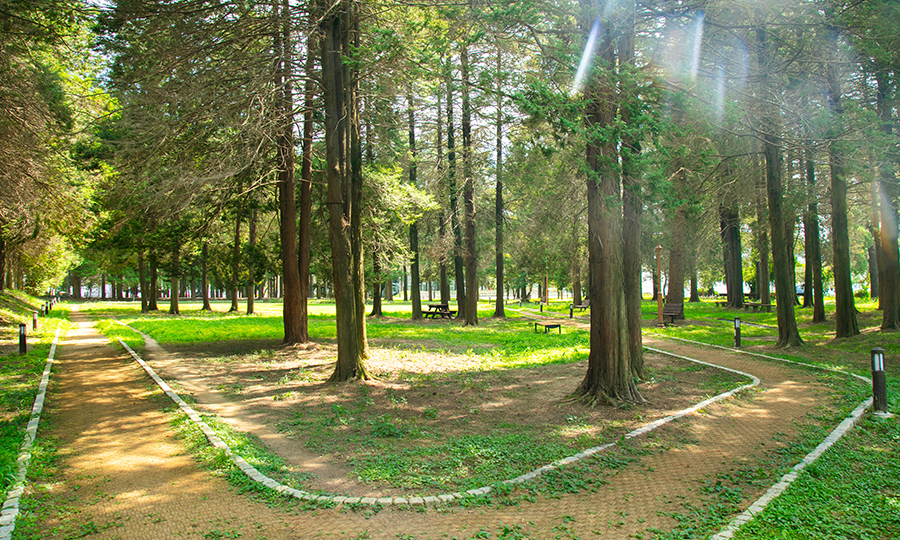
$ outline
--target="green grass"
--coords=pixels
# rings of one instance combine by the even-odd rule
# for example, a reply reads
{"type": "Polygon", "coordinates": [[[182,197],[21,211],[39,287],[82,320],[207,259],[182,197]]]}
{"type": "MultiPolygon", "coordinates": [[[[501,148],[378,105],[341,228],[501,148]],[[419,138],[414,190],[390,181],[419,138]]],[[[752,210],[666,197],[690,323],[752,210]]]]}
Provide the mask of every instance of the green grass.
{"type": "MultiPolygon", "coordinates": [[[[38,386],[57,327],[64,333],[69,327],[68,312],[64,304],[58,305],[46,316],[40,318],[37,332],[33,331],[31,325],[32,311],[39,309],[42,301],[17,291],[6,291],[2,293],[2,302],[7,308],[3,319],[27,322],[27,354],[21,357],[17,352],[0,357],[0,500],[3,500],[15,477],[17,470],[16,462],[34,401],[38,391],[38,386]]],[[[18,336],[18,324],[15,322],[15,335],[18,336]]]]}

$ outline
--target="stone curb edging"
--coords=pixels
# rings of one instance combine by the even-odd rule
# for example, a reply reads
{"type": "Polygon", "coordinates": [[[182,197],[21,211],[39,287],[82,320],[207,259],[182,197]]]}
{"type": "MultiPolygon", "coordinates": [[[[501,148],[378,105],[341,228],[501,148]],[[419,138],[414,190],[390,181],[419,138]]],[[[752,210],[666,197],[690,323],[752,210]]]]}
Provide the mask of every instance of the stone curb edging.
{"type": "Polygon", "coordinates": [[[36,438],[37,431],[46,396],[49,378],[53,363],[60,332],[60,328],[57,328],[38,388],[38,393],[35,399],[29,421],[27,425],[25,435],[17,460],[18,468],[13,485],[9,492],[0,512],[0,540],[9,540],[15,528],[15,522],[19,512],[19,501],[24,492],[26,476],[31,457],[31,448],[36,438]]]}
{"type": "MultiPolygon", "coordinates": [[[[839,440],[858,423],[860,419],[873,402],[871,397],[862,402],[830,433],[826,439],[810,452],[775,484],[719,532],[710,538],[713,540],[730,540],[741,526],[752,520],[756,514],[761,513],[773,500],[779,496],[798,478],[799,474],[839,440]]],[[[863,376],[817,365],[780,358],[750,351],[703,343],[688,339],[656,334],[650,334],[657,336],[730,351],[820,370],[837,373],[856,378],[865,383],[871,384],[871,380],[863,376]]]]}
{"type": "MultiPolygon", "coordinates": [[[[189,405],[132,349],[120,338],[118,341],[158,385],[202,431],[213,446],[222,449],[235,465],[251,479],[273,490],[305,501],[316,502],[330,502],[334,504],[357,504],[373,506],[408,505],[414,506],[444,504],[458,500],[488,494],[494,489],[488,486],[455,493],[421,497],[355,497],[324,495],[318,495],[286,486],[263,474],[231,450],[202,419],[198,413],[189,405]]],[[[650,432],[672,421],[697,411],[711,404],[728,398],[741,391],[757,386],[760,382],[758,378],[750,374],[657,349],[648,348],[649,350],[703,365],[729,371],[749,378],[754,382],[736,388],[713,397],[627,433],[622,439],[631,439],[650,432]]],[[[505,485],[516,485],[532,480],[544,474],[570,464],[583,460],[617,445],[618,441],[588,449],[568,457],[559,460],[512,479],[500,482],[505,485]]]]}

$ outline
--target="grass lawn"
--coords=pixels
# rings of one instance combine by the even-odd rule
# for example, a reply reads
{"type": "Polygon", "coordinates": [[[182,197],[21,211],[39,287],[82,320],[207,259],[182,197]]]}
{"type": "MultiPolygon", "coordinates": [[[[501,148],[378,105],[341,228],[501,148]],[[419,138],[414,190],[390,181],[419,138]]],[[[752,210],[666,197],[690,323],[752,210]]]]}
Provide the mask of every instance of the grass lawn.
{"type": "MultiPolygon", "coordinates": [[[[196,356],[198,364],[222,376],[220,389],[236,397],[253,395],[257,386],[271,389],[270,400],[285,407],[277,426],[290,437],[303,437],[310,452],[325,454],[347,451],[349,470],[374,489],[401,489],[411,493],[470,488],[494,483],[571,453],[575,449],[615,439],[629,425],[647,421],[640,408],[617,411],[618,417],[603,420],[579,409],[560,411],[540,429],[523,429],[520,422],[503,422],[492,416],[487,397],[527,398],[526,385],[584,360],[588,347],[588,333],[568,328],[561,335],[528,332],[529,320],[519,318],[523,311],[539,312],[539,304],[508,304],[507,320],[492,320],[493,303],[481,303],[481,325],[472,329],[449,321],[409,322],[409,303],[385,303],[385,318],[368,319],[367,333],[376,355],[374,364],[381,383],[328,388],[324,383],[334,359],[334,306],[326,303],[311,303],[309,329],[312,340],[319,344],[310,364],[292,363],[292,354],[278,350],[282,332],[279,302],[257,303],[257,315],[251,317],[224,313],[230,304],[216,302],[213,313],[201,312],[197,303],[182,303],[182,317],[138,314],[135,305],[103,303],[85,305],[99,318],[115,317],[183,354],[196,356]],[[444,370],[421,369],[433,363],[447,363],[444,370]],[[500,462],[518,464],[516,469],[495,466],[500,462]],[[389,356],[394,362],[379,363],[378,354],[389,356]],[[241,341],[248,343],[249,350],[239,350],[241,341]]],[[[737,538],[900,538],[900,477],[894,457],[900,449],[898,420],[866,418],[751,524],[737,538]]],[[[898,334],[879,331],[880,315],[871,302],[857,302],[862,335],[836,341],[833,334],[833,304],[826,304],[828,323],[811,324],[811,309],[795,309],[805,346],[790,350],[773,349],[777,328],[776,313],[756,313],[718,308],[711,302],[685,303],[686,320],[665,328],[654,327],[656,303],[643,302],[645,332],[730,347],[733,343],[733,318],[741,317],[743,349],[868,376],[870,348],[878,346],[886,349],[890,408],[899,412],[900,379],[890,368],[900,353],[898,334]]],[[[645,538],[700,538],[724,525],[734,506],[732,491],[710,489],[702,506],[675,513],[680,526],[670,531],[650,531],[645,538]]],[[[822,425],[805,430],[784,461],[793,462],[814,446],[869,391],[836,375],[825,375],[842,405],[822,416],[822,425]]],[[[651,369],[649,385],[684,377],[677,384],[693,384],[708,395],[742,382],[732,378],[717,382],[714,373],[698,373],[691,366],[663,364],[651,369]]],[[[140,346],[140,338],[121,325],[103,322],[104,331],[119,333],[140,346]]],[[[553,300],[542,312],[568,317],[568,302],[553,300]]],[[[597,477],[587,472],[574,482],[586,490],[597,477]]],[[[751,482],[772,481],[785,471],[771,470],[751,482]]],[[[575,315],[587,321],[587,311],[575,315]]]]}
{"type": "Polygon", "coordinates": [[[5,500],[5,496],[14,481],[17,470],[17,459],[43,370],[46,363],[53,338],[57,329],[68,330],[67,311],[62,307],[58,306],[40,320],[37,332],[32,330],[32,312],[39,310],[43,302],[18,291],[4,291],[0,296],[0,340],[3,352],[0,358],[0,500],[5,500]],[[18,323],[27,323],[27,353],[23,356],[18,354],[18,323]]]}

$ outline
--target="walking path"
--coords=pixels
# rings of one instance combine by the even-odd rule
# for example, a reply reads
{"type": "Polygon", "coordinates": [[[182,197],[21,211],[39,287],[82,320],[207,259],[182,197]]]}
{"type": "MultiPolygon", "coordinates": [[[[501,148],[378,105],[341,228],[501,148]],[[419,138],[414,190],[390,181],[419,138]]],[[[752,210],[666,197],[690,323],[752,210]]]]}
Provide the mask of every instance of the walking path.
{"type": "MultiPolygon", "coordinates": [[[[797,434],[796,421],[820,406],[816,393],[822,390],[813,373],[787,365],[760,361],[746,355],[646,338],[645,345],[752,374],[760,379],[760,388],[737,399],[717,403],[658,430],[652,438],[634,443],[646,445],[638,460],[610,475],[596,491],[581,491],[554,499],[541,498],[518,506],[434,509],[423,512],[396,510],[350,512],[344,507],[295,512],[274,509],[236,492],[223,480],[201,470],[168,429],[166,415],[159,410],[163,399],[132,359],[107,345],[81,313],[71,313],[79,328],[60,347],[48,404],[49,416],[40,437],[58,441],[60,462],[52,483],[37,487],[37,503],[45,513],[30,537],[63,538],[79,534],[92,538],[380,538],[473,538],[480,532],[517,528],[529,538],[624,538],[654,528],[667,531],[678,523],[673,514],[686,511],[684,506],[701,502],[703,488],[724,475],[752,474],[755,467],[771,465],[771,458],[797,434]]],[[[767,485],[745,489],[743,509],[766,491],[767,485]]],[[[559,319],[564,325],[585,324],[577,320],[559,319]]],[[[297,509],[296,503],[286,503],[288,509],[297,509]]]]}

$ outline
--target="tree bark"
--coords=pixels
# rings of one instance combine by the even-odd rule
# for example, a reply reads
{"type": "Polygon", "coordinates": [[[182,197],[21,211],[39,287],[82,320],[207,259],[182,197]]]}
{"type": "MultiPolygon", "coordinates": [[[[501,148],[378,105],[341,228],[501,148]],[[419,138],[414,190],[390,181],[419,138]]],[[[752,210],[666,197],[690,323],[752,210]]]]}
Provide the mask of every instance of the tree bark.
{"type": "MultiPolygon", "coordinates": [[[[442,90],[439,85],[436,95],[437,106],[436,127],[436,156],[438,176],[442,186],[446,181],[444,176],[443,149],[443,123],[442,100],[442,90]]],[[[447,268],[448,254],[441,254],[439,265],[440,293],[440,303],[449,305],[450,301],[450,291],[448,279],[447,268]]],[[[443,245],[446,245],[446,217],[441,209],[438,216],[439,226],[439,238],[443,245]]]]}
{"type": "MultiPolygon", "coordinates": [[[[203,302],[202,311],[211,311],[211,307],[209,295],[208,263],[208,242],[204,240],[201,253],[201,291],[203,302]]],[[[142,283],[142,291],[145,289],[142,283]]]]}
{"type": "MultiPolygon", "coordinates": [[[[229,312],[237,312],[239,309],[238,301],[239,293],[239,269],[241,257],[241,233],[242,211],[243,202],[239,202],[236,210],[232,252],[230,293],[231,297],[231,304],[229,312]]],[[[239,192],[242,191],[242,185],[239,181],[238,188],[239,192]]]]}
{"type": "Polygon", "coordinates": [[[158,263],[155,248],[151,248],[149,252],[149,266],[150,280],[148,304],[148,311],[157,311],[159,310],[157,302],[159,295],[158,263]]]}
{"type": "MultiPolygon", "coordinates": [[[[880,237],[878,242],[881,253],[882,271],[883,278],[880,283],[880,301],[882,308],[882,330],[891,330],[900,328],[900,250],[898,250],[898,199],[900,199],[900,182],[894,172],[894,163],[886,156],[879,167],[880,223],[880,237]]],[[[876,103],[883,133],[888,136],[893,135],[892,126],[892,107],[887,98],[891,88],[889,77],[885,70],[881,69],[876,73],[877,89],[876,103]]],[[[892,158],[897,159],[898,155],[894,154],[892,158]]]]}
{"type": "Polygon", "coordinates": [[[173,243],[171,259],[170,290],[170,306],[168,312],[171,315],[180,315],[179,297],[180,287],[181,265],[181,248],[180,241],[176,240],[173,243]]]}
{"type": "MultiPolygon", "coordinates": [[[[794,289],[791,270],[789,266],[788,245],[784,236],[785,229],[784,220],[783,160],[782,156],[780,111],[766,103],[762,103],[761,108],[762,117],[761,133],[764,149],[769,229],[772,236],[772,254],[775,286],[778,299],[776,306],[779,333],[777,347],[790,347],[802,345],[794,313],[794,289]]],[[[773,63],[773,52],[765,29],[759,26],[756,30],[761,72],[765,74],[773,63]]],[[[769,90],[766,85],[767,77],[763,74],[762,79],[763,91],[769,90]]]]}
{"type": "Polygon", "coordinates": [[[742,258],[740,228],[740,216],[738,206],[727,207],[723,204],[719,206],[720,227],[723,249],[725,279],[728,307],[739,308],[743,307],[743,295],[742,258]]]}
{"type": "Polygon", "coordinates": [[[353,255],[351,213],[354,209],[354,195],[351,184],[351,172],[347,157],[350,122],[347,94],[352,84],[345,74],[343,58],[352,55],[351,51],[345,49],[345,41],[353,26],[350,21],[355,0],[344,0],[328,9],[328,3],[322,6],[324,15],[320,20],[322,59],[322,79],[324,95],[326,134],[326,169],[327,187],[326,204],[328,209],[333,271],[333,285],[336,308],[336,317],[338,356],[334,372],[328,381],[339,382],[354,378],[367,378],[358,336],[356,291],[354,284],[354,259],[353,255]]]}
{"type": "MultiPolygon", "coordinates": [[[[410,263],[412,304],[412,320],[422,320],[422,313],[420,287],[419,249],[418,222],[414,222],[409,225],[409,237],[411,257],[410,263]]],[[[410,156],[409,175],[409,181],[412,186],[417,186],[417,160],[415,128],[414,97],[410,88],[407,95],[408,139],[410,156]]]]}
{"type": "Polygon", "coordinates": [[[503,103],[502,94],[502,56],[499,47],[496,56],[497,82],[496,141],[496,169],[495,206],[495,251],[496,285],[495,308],[493,316],[499,318],[505,317],[503,293],[504,287],[504,214],[502,170],[503,161],[502,150],[503,103]]]}
{"type": "Polygon", "coordinates": [[[811,289],[807,289],[807,296],[811,294],[813,311],[812,322],[825,322],[824,297],[824,291],[822,271],[821,244],[821,239],[818,215],[818,199],[815,189],[816,178],[815,173],[815,164],[811,154],[813,150],[807,150],[805,156],[806,180],[808,196],[808,204],[804,222],[806,245],[806,256],[807,264],[810,268],[811,289]]]}
{"type": "Polygon", "coordinates": [[[453,251],[454,273],[457,301],[457,319],[466,320],[466,292],[462,253],[463,243],[458,205],[459,201],[459,195],[456,176],[456,163],[453,96],[452,65],[452,58],[448,58],[445,75],[447,86],[447,134],[448,156],[448,189],[450,198],[451,226],[454,236],[453,251]]]}
{"type": "Polygon", "coordinates": [[[372,311],[370,316],[377,317],[383,316],[382,299],[382,295],[381,291],[384,284],[384,280],[382,274],[382,268],[378,249],[376,248],[373,252],[373,271],[374,277],[372,311]]]}
{"type": "Polygon", "coordinates": [[[826,91],[828,104],[832,117],[827,136],[829,164],[831,181],[832,227],[833,260],[835,293],[835,325],[837,338],[849,337],[859,334],[852,284],[847,199],[847,186],[845,176],[844,151],[841,143],[838,139],[841,127],[842,113],[840,77],[834,51],[838,46],[838,29],[829,25],[828,32],[829,56],[826,71],[826,91]]]}
{"type": "MultiPolygon", "coordinates": [[[[591,311],[590,349],[587,373],[574,395],[590,404],[603,403],[614,405],[623,402],[641,402],[642,398],[634,382],[631,363],[624,289],[621,183],[615,170],[617,141],[608,135],[603,139],[597,132],[606,132],[615,120],[615,86],[610,69],[614,62],[612,31],[611,24],[600,25],[600,20],[593,23],[592,33],[600,31],[597,44],[598,56],[604,67],[595,69],[585,89],[587,100],[585,119],[588,134],[586,160],[589,171],[587,181],[589,262],[589,296],[591,311]]],[[[584,12],[592,11],[590,1],[582,0],[584,12]]]]}
{"type": "Polygon", "coordinates": [[[759,258],[757,268],[757,285],[756,289],[758,297],[760,303],[767,304],[772,304],[770,288],[769,255],[768,218],[767,193],[766,180],[761,179],[758,183],[758,189],[756,201],[756,241],[759,258]]]}
{"type": "MultiPolygon", "coordinates": [[[[312,150],[314,101],[316,84],[312,75],[315,68],[316,51],[318,46],[314,32],[310,32],[307,41],[307,54],[305,65],[306,82],[304,92],[304,110],[301,173],[298,237],[298,290],[294,316],[298,329],[298,336],[302,342],[309,342],[308,323],[308,302],[311,284],[311,275],[310,271],[312,231],[311,221],[312,209],[312,150]]],[[[314,16],[311,12],[310,17],[314,16]]]]}
{"type": "MultiPolygon", "coordinates": [[[[255,308],[255,298],[256,278],[253,258],[248,258],[247,264],[248,274],[247,309],[247,315],[253,315],[255,308]]],[[[248,245],[252,252],[256,249],[257,235],[257,219],[258,217],[257,208],[252,208],[248,228],[248,245]]]]}
{"type": "Polygon", "coordinates": [[[465,250],[464,254],[465,268],[465,288],[467,292],[466,303],[465,325],[478,325],[477,311],[479,295],[477,276],[477,262],[474,195],[474,182],[472,160],[471,116],[469,67],[468,56],[468,44],[464,43],[461,50],[462,102],[462,114],[461,125],[463,140],[463,191],[465,235],[465,250]]]}
{"type": "Polygon", "coordinates": [[[140,292],[141,300],[141,313],[145,313],[148,312],[148,286],[146,272],[146,263],[143,250],[141,247],[137,253],[140,292]]]}
{"type": "Polygon", "coordinates": [[[276,178],[279,206],[282,270],[284,345],[308,342],[307,329],[301,316],[301,310],[306,301],[301,298],[302,283],[300,278],[297,247],[297,213],[295,197],[294,156],[292,71],[290,11],[289,0],[283,0],[280,13],[281,33],[275,32],[276,68],[276,86],[278,90],[277,114],[278,130],[276,137],[276,178]]]}

